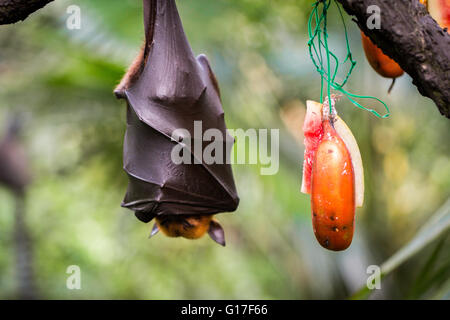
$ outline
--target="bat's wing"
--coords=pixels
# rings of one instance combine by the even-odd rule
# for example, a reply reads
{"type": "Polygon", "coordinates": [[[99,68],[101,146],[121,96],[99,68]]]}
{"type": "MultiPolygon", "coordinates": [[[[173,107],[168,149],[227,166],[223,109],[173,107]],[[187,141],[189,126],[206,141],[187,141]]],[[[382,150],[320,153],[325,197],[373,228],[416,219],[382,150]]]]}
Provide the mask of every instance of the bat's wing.
{"type": "Polygon", "coordinates": [[[125,92],[128,103],[127,121],[128,125],[125,139],[124,154],[124,167],[130,178],[130,183],[123,205],[137,211],[141,220],[150,220],[157,214],[212,214],[224,211],[234,211],[239,202],[230,165],[228,164],[229,150],[233,143],[233,139],[227,132],[217,84],[206,57],[202,55],[196,59],[185,35],[174,0],[157,0],[146,4],[144,17],[151,20],[145,24],[147,39],[144,69],[136,82],[125,92]],[[210,142],[202,142],[203,133],[209,129],[214,129],[221,134],[221,139],[216,135],[215,144],[222,144],[224,152],[221,163],[213,164],[206,164],[193,149],[196,144],[201,146],[202,152],[210,142]],[[172,160],[171,154],[174,147],[181,142],[193,161],[194,154],[200,164],[175,164],[172,160]],[[176,129],[186,129],[189,134],[183,141],[175,141],[171,138],[176,129]],[[199,128],[194,126],[195,121],[201,121],[201,129],[198,133],[199,128]]]}

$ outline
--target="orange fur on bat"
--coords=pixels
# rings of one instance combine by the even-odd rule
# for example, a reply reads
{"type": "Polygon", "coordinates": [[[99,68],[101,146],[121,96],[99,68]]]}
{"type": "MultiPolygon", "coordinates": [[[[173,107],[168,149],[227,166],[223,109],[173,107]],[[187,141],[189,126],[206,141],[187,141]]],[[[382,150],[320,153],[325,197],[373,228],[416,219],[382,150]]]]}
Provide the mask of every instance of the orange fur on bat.
{"type": "Polygon", "coordinates": [[[125,98],[125,92],[139,77],[142,72],[145,65],[144,52],[145,47],[143,46],[138,54],[119,83],[114,90],[114,94],[115,94],[117,98],[125,98]]]}
{"type": "Polygon", "coordinates": [[[166,236],[171,237],[183,237],[189,239],[198,239],[202,237],[209,229],[212,218],[212,215],[206,215],[200,216],[197,215],[193,216],[164,216],[156,218],[156,223],[158,227],[166,236]]]}

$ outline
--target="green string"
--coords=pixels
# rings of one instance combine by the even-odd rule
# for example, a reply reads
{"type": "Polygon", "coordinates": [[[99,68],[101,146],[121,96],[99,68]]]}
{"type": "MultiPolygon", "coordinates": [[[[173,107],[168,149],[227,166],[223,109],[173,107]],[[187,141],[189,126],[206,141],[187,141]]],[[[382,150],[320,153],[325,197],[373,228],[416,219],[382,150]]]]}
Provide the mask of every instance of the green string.
{"type": "Polygon", "coordinates": [[[323,103],[324,89],[324,81],[327,81],[327,95],[330,102],[330,113],[332,115],[331,88],[343,94],[357,107],[370,112],[380,118],[384,118],[389,117],[390,113],[389,109],[386,103],[376,97],[359,95],[348,92],[343,88],[346,84],[356,65],[356,61],[353,59],[350,47],[347,29],[342,11],[336,0],[317,0],[313,5],[313,9],[308,21],[308,33],[309,39],[308,43],[310,56],[317,70],[321,77],[321,85],[320,102],[323,103]],[[333,1],[337,7],[344,27],[347,52],[345,60],[341,64],[338,58],[329,48],[328,42],[327,21],[327,13],[333,1]],[[384,106],[386,113],[382,115],[373,109],[366,108],[355,100],[356,98],[361,99],[370,99],[378,101],[384,106]],[[336,78],[340,67],[347,63],[350,64],[349,70],[342,83],[337,83],[336,78]],[[331,75],[331,59],[333,59],[335,66],[331,75]],[[324,49],[326,60],[326,70],[324,64],[324,58],[323,51],[324,49]],[[319,9],[322,5],[322,10],[319,9]],[[313,22],[315,26],[313,29],[313,22]]]}

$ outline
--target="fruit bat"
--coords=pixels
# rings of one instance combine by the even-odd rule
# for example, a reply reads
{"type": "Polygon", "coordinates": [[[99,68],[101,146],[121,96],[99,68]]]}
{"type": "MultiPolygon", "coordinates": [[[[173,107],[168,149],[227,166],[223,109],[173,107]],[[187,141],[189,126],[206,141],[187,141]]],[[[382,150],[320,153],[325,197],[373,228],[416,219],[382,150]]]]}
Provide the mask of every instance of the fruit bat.
{"type": "Polygon", "coordinates": [[[228,160],[230,149],[235,142],[226,129],[218,84],[205,55],[195,57],[186,37],[174,0],[143,0],[144,12],[145,44],[114,92],[117,98],[127,100],[127,126],[124,144],[124,168],[129,178],[129,184],[122,206],[134,210],[137,218],[146,223],[156,219],[150,237],[160,230],[169,237],[182,237],[190,239],[197,239],[208,233],[212,239],[221,245],[225,245],[224,230],[213,216],[218,213],[235,211],[239,202],[231,167],[228,160]],[[205,163],[191,147],[199,144],[201,152],[209,145],[204,139],[196,140],[195,125],[200,120],[202,133],[209,129],[213,129],[221,133],[221,139],[214,142],[224,147],[225,152],[218,154],[215,163],[205,163]],[[192,161],[179,164],[172,161],[171,153],[178,144],[192,161]],[[172,134],[178,129],[185,129],[188,135],[177,140],[172,134]]]}

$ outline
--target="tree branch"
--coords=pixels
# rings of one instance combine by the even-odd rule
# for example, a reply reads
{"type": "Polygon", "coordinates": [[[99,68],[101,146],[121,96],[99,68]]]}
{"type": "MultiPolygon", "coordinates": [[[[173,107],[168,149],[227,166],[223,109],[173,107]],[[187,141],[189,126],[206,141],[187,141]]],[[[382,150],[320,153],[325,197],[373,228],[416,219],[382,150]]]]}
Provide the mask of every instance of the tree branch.
{"type": "Polygon", "coordinates": [[[441,113],[450,119],[450,35],[438,25],[436,21],[428,14],[426,8],[417,0],[338,0],[349,15],[357,17],[355,21],[363,32],[386,54],[395,60],[412,78],[420,93],[424,96],[431,98],[435,103],[441,113]],[[366,22],[371,15],[367,11],[367,7],[376,4],[381,10],[381,29],[368,30],[366,22]]]}
{"type": "Polygon", "coordinates": [[[25,19],[32,13],[40,9],[53,0],[0,0],[0,25],[16,23],[25,19]]]}

